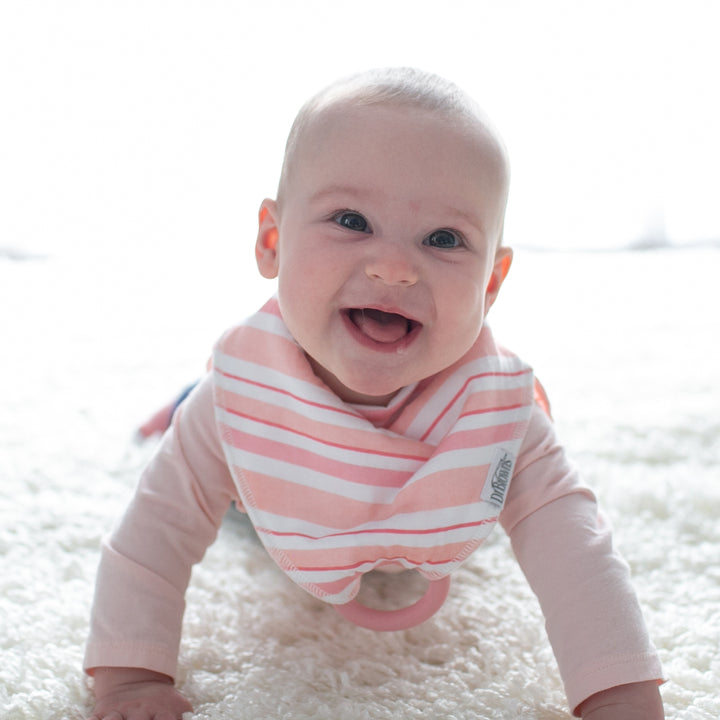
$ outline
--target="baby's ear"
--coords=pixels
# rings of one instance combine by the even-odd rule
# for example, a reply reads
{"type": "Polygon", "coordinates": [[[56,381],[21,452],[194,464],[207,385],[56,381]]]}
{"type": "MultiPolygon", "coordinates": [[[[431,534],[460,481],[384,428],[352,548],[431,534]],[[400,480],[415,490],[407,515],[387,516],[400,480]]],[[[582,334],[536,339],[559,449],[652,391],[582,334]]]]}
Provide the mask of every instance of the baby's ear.
{"type": "Polygon", "coordinates": [[[277,223],[277,202],[268,198],[262,202],[259,214],[259,226],[255,249],[255,255],[259,271],[263,277],[270,279],[277,277],[278,273],[278,243],[279,233],[277,223]]]}
{"type": "Polygon", "coordinates": [[[500,288],[508,273],[512,262],[513,256],[512,248],[505,246],[500,246],[496,252],[494,263],[486,290],[485,307],[485,315],[495,301],[499,292],[500,288]]]}

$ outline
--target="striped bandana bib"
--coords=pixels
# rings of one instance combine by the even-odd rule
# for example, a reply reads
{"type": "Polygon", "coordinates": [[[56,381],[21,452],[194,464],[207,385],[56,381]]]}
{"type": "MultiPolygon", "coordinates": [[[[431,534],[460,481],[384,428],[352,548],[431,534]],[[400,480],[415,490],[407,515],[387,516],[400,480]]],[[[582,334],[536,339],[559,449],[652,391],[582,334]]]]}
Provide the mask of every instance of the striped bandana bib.
{"type": "Polygon", "coordinates": [[[349,603],[358,592],[363,573],[389,565],[418,571],[431,581],[446,577],[482,544],[497,522],[532,410],[534,377],[530,367],[495,343],[489,328],[484,328],[471,350],[450,368],[399,393],[386,408],[346,404],[318,379],[282,320],[277,300],[273,298],[259,312],[226,333],[217,345],[213,357],[215,415],[224,452],[243,505],[268,553],[292,580],[319,599],[337,605],[349,603]]]}

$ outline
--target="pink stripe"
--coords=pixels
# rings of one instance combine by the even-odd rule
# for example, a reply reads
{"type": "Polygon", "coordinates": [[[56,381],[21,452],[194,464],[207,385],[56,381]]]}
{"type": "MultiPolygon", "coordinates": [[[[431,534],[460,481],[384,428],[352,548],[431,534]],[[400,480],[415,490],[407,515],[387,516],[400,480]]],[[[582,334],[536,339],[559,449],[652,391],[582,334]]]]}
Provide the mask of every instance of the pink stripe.
{"type": "MultiPolygon", "coordinates": [[[[497,516],[474,522],[462,523],[445,527],[425,529],[421,530],[415,529],[385,528],[367,529],[350,532],[333,533],[322,535],[320,539],[339,537],[351,537],[360,535],[375,534],[421,535],[439,534],[453,530],[471,527],[478,527],[489,523],[493,523],[497,521],[497,516]]],[[[256,530],[275,537],[300,537],[310,539],[319,539],[314,536],[301,533],[283,532],[273,531],[267,528],[257,527],[256,530]]]]}
{"type": "MultiPolygon", "coordinates": [[[[300,448],[278,441],[267,439],[243,432],[225,425],[220,425],[224,439],[236,448],[252,448],[252,452],[270,457],[276,457],[306,469],[325,474],[350,482],[376,487],[401,488],[407,482],[410,472],[406,470],[396,470],[373,467],[369,473],[365,465],[331,459],[310,450],[300,448]]],[[[350,448],[329,443],[323,443],[346,449],[350,448]]],[[[422,458],[411,458],[418,461],[418,465],[423,462],[422,458]]],[[[406,456],[394,456],[404,459],[406,456]]]]}
{"type": "MultiPolygon", "coordinates": [[[[341,414],[357,417],[357,414],[351,411],[318,402],[308,400],[300,396],[283,389],[229,373],[215,367],[215,371],[227,378],[275,392],[292,398],[306,405],[316,407],[341,414]]],[[[232,392],[226,390],[224,392],[232,392]]]]}
{"type": "Polygon", "coordinates": [[[498,406],[479,409],[461,413],[457,419],[474,415],[497,412],[501,412],[518,409],[524,407],[524,405],[520,403],[498,406]]]}
{"type": "MultiPolygon", "coordinates": [[[[342,565],[334,567],[325,566],[321,567],[297,567],[297,571],[310,572],[317,572],[318,570],[327,571],[346,571],[355,570],[370,563],[375,564],[378,560],[366,560],[356,562],[349,565],[342,565]]],[[[385,565],[397,565],[400,561],[408,559],[404,555],[380,560],[380,566],[385,565]]],[[[412,564],[445,565],[453,560],[425,560],[420,563],[410,563],[412,564]]]]}
{"type": "MultiPolygon", "coordinates": [[[[307,572],[314,571],[333,571],[352,570],[365,564],[385,564],[403,560],[416,567],[425,564],[434,565],[447,564],[457,560],[459,556],[465,557],[467,552],[471,551],[482,543],[482,539],[478,538],[474,540],[451,543],[439,546],[428,546],[412,547],[399,544],[359,547],[350,546],[336,549],[314,550],[292,549],[293,567],[307,572]]],[[[284,554],[282,550],[270,547],[269,552],[280,559],[284,554]]]]}
{"type": "Polygon", "coordinates": [[[227,391],[217,389],[215,401],[217,406],[240,417],[250,418],[264,423],[269,427],[279,424],[293,432],[313,438],[328,445],[334,443],[343,450],[348,447],[374,454],[388,453],[389,457],[405,455],[409,458],[429,458],[434,450],[430,445],[411,438],[401,438],[397,436],[384,434],[377,436],[377,431],[359,418],[349,428],[335,421],[338,416],[330,416],[323,419],[312,418],[304,405],[295,410],[290,408],[284,398],[279,398],[279,404],[273,404],[227,391]]]}
{"type": "Polygon", "coordinates": [[[454,432],[448,435],[440,442],[436,456],[444,452],[449,452],[455,450],[462,450],[470,448],[475,445],[480,446],[486,446],[508,441],[513,440],[515,436],[516,428],[515,423],[507,423],[502,425],[492,425],[486,428],[472,429],[454,432]]]}
{"type": "MultiPolygon", "coordinates": [[[[308,589],[317,597],[321,598],[326,597],[335,597],[339,596],[346,591],[349,586],[358,582],[358,573],[353,573],[347,577],[343,577],[338,579],[325,581],[307,582],[300,581],[300,584],[303,588],[308,589]]],[[[271,555],[277,564],[286,571],[300,570],[293,565],[289,565],[285,558],[271,551],[271,555]]]]}
{"type": "Polygon", "coordinates": [[[421,441],[425,441],[432,431],[444,416],[448,413],[451,408],[465,392],[469,384],[474,380],[486,377],[517,377],[531,372],[531,370],[526,368],[515,372],[490,372],[477,374],[468,378],[461,388],[429,427],[427,431],[421,436],[421,441]]]}
{"type": "Polygon", "coordinates": [[[467,413],[473,410],[481,409],[486,407],[491,409],[495,406],[505,405],[507,406],[514,405],[527,406],[528,389],[528,385],[523,385],[517,388],[510,388],[502,390],[486,390],[475,392],[469,395],[461,409],[463,413],[467,413]]]}
{"type": "MultiPolygon", "coordinates": [[[[394,514],[464,506],[480,500],[482,485],[479,479],[483,478],[487,472],[487,466],[455,469],[452,484],[438,482],[438,477],[445,477],[443,472],[429,475],[400,490],[392,504],[366,502],[258,473],[252,473],[253,480],[252,485],[245,485],[250,492],[242,494],[246,500],[252,499],[252,507],[277,515],[325,526],[339,531],[348,530],[368,522],[377,522],[392,518],[394,514]]],[[[244,474],[238,473],[238,477],[242,478],[244,474]]]]}
{"type": "MultiPolygon", "coordinates": [[[[289,426],[274,422],[244,413],[223,405],[223,409],[233,415],[257,422],[266,426],[274,427],[305,438],[313,440],[321,444],[344,450],[353,451],[358,451],[366,454],[392,458],[404,459],[422,462],[426,461],[428,456],[397,453],[392,453],[385,451],[334,442],[325,439],[289,426]]],[[[231,443],[236,447],[242,447],[234,443],[231,443]]]]}

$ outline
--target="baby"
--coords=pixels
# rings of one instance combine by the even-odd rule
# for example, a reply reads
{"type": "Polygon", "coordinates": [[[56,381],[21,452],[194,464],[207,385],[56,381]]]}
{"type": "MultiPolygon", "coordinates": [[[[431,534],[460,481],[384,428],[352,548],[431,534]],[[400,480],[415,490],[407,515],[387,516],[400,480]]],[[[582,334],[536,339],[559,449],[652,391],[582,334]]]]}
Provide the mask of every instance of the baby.
{"type": "Polygon", "coordinates": [[[290,132],[276,200],[262,202],[255,253],[261,275],[278,280],[277,296],[246,321],[226,333],[216,346],[210,371],[179,408],[126,513],[103,548],[84,668],[94,677],[94,719],[179,718],[191,705],[174,687],[185,592],[192,568],[213,540],[231,502],[247,512],[270,555],[293,581],[361,626],[379,630],[399,630],[427,620],[446,599],[450,575],[500,522],[539,601],[573,713],[584,718],[653,720],[664,717],[658,686],[663,674],[646,631],[625,563],[615,552],[592,493],[582,485],[556,439],[544,396],[528,365],[496,342],[484,322],[510,267],[513,251],[501,242],[510,171],[504,145],[486,117],[460,89],[438,77],[409,69],[374,71],[340,81],[316,95],[302,108],[290,132]],[[390,613],[363,607],[354,599],[364,573],[373,570],[417,570],[429,580],[427,593],[411,607],[390,613]]]}

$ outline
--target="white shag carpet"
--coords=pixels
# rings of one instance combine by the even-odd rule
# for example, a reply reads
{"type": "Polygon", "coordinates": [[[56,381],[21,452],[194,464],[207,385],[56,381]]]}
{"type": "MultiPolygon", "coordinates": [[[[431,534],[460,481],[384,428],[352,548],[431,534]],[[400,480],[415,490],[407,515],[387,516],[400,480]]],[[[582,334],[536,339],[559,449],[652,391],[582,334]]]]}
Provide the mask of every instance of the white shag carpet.
{"type": "MultiPolygon", "coordinates": [[[[173,294],[173,284],[206,271],[193,260],[164,281],[138,263],[88,258],[0,258],[0,719],[5,720],[71,720],[85,717],[92,699],[80,669],[100,540],[128,499],[139,469],[153,449],[131,443],[132,428],[200,371],[214,338],[230,320],[232,302],[215,303],[212,283],[173,294]],[[208,321],[208,307],[224,307],[227,316],[208,321]]],[[[662,689],[668,719],[717,720],[720,714],[720,431],[718,250],[707,249],[639,253],[567,254],[517,253],[516,264],[491,318],[498,337],[533,362],[551,397],[559,431],[599,496],[616,529],[616,540],[632,567],[638,592],[669,681],[662,689]]],[[[380,634],[358,629],[290,583],[273,567],[243,521],[229,518],[205,560],[194,573],[189,591],[178,683],[195,707],[197,720],[291,719],[408,720],[412,718],[552,720],[570,716],[539,612],[501,531],[455,575],[449,600],[432,621],[408,632],[380,634]]],[[[238,320],[266,298],[259,294],[234,301],[238,320]]],[[[400,603],[418,588],[386,589],[400,603]]]]}

